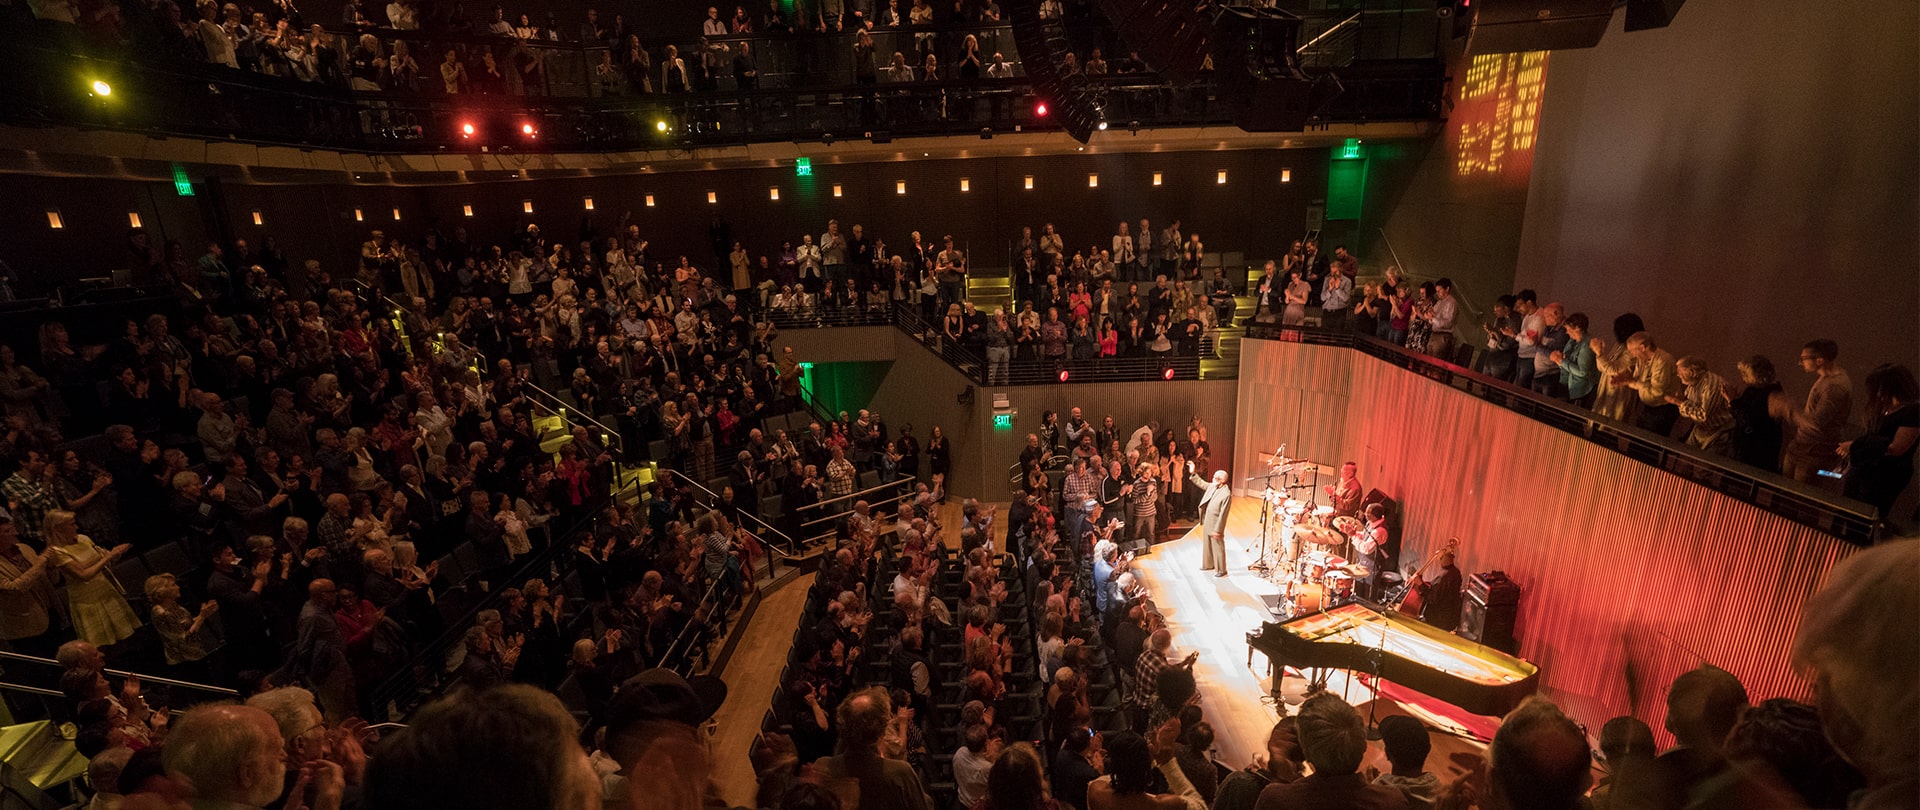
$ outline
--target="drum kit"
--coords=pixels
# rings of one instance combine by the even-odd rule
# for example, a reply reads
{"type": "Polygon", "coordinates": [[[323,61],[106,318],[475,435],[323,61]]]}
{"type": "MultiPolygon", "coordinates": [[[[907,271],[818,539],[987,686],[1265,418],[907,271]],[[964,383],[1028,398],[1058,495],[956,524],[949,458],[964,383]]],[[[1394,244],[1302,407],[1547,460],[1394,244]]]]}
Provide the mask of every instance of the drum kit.
{"type": "Polygon", "coordinates": [[[1254,568],[1266,574],[1280,589],[1281,599],[1277,611],[1288,616],[1323,610],[1352,600],[1356,580],[1367,576],[1367,569],[1349,562],[1353,537],[1364,531],[1364,524],[1353,517],[1333,514],[1333,506],[1295,499],[1288,494],[1297,490],[1315,493],[1317,482],[1301,484],[1300,479],[1329,468],[1309,461],[1290,459],[1276,453],[1272,470],[1267,476],[1263,514],[1262,556],[1254,568]],[[1267,543],[1268,533],[1277,529],[1281,541],[1277,543],[1267,543]],[[1283,480],[1278,490],[1271,483],[1276,478],[1283,480]]]}

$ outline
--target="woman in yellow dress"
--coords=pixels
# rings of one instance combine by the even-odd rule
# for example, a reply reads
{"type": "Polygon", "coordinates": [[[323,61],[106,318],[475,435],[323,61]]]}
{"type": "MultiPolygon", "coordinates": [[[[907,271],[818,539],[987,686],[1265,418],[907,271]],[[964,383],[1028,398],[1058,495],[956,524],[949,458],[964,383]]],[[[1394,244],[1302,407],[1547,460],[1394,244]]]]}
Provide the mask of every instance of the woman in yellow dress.
{"type": "Polygon", "coordinates": [[[47,556],[50,563],[60,568],[65,576],[70,607],[69,612],[77,637],[100,647],[111,645],[131,636],[141,625],[108,568],[129,551],[131,546],[123,543],[108,550],[99,549],[87,536],[78,534],[74,512],[54,509],[45,515],[42,537],[48,542],[47,556]]]}

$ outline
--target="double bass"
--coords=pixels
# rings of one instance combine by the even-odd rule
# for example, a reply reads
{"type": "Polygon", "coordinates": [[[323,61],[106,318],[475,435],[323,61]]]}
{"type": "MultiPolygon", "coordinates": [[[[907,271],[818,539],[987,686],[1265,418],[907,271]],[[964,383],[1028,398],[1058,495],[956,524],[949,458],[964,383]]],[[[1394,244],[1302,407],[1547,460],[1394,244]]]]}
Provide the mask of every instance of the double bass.
{"type": "Polygon", "coordinates": [[[1445,546],[1431,554],[1421,566],[1412,573],[1397,594],[1390,594],[1387,603],[1402,614],[1417,619],[1422,618],[1425,608],[1426,592],[1424,588],[1423,573],[1441,558],[1449,554],[1457,554],[1459,543],[1458,538],[1450,538],[1445,546]]]}

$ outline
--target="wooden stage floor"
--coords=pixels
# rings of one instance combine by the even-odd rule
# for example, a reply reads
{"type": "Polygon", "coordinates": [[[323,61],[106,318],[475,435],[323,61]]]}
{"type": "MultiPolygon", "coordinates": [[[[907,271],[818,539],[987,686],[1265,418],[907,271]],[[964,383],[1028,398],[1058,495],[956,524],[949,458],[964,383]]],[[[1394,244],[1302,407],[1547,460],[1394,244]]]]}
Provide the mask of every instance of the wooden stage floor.
{"type": "MultiPolygon", "coordinates": [[[[1254,753],[1261,750],[1282,710],[1292,714],[1306,687],[1297,672],[1283,677],[1280,701],[1272,698],[1266,657],[1256,652],[1250,658],[1246,635],[1273,619],[1261,597],[1277,594],[1280,588],[1249,568],[1260,548],[1259,498],[1237,495],[1230,510],[1225,542],[1230,574],[1223,578],[1201,570],[1202,539],[1197,525],[1181,538],[1154,546],[1152,553],[1135,559],[1135,569],[1171,630],[1176,660],[1192,650],[1200,652],[1194,671],[1206,719],[1215,730],[1215,758],[1232,768],[1245,767],[1254,753]]],[[[1428,768],[1448,781],[1464,773],[1470,762],[1465,755],[1482,755],[1485,746],[1470,737],[1490,734],[1495,724],[1457,722],[1422,709],[1423,699],[1393,700],[1398,690],[1390,686],[1378,709],[1379,716],[1404,713],[1418,717],[1435,730],[1428,768]]],[[[1337,670],[1328,678],[1328,689],[1350,701],[1365,717],[1375,693],[1359,679],[1337,670]]],[[[1388,769],[1378,742],[1372,742],[1365,765],[1388,769]]],[[[1280,542],[1277,528],[1268,542],[1280,542]]]]}

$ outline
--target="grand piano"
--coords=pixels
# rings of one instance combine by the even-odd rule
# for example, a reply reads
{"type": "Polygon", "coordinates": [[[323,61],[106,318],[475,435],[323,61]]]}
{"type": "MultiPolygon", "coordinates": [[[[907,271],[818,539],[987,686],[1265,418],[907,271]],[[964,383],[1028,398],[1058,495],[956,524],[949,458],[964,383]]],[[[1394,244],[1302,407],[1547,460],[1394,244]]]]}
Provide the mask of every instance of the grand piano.
{"type": "Polygon", "coordinates": [[[1260,630],[1248,633],[1249,645],[1265,654],[1276,667],[1333,668],[1372,674],[1374,655],[1380,654],[1379,675],[1386,680],[1423,693],[1477,715],[1502,716],[1538,689],[1538,668],[1521,659],[1440,630],[1398,612],[1384,612],[1365,603],[1353,602],[1321,612],[1308,613],[1283,622],[1266,622],[1260,630]]]}

